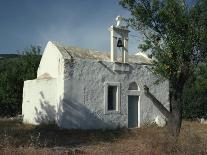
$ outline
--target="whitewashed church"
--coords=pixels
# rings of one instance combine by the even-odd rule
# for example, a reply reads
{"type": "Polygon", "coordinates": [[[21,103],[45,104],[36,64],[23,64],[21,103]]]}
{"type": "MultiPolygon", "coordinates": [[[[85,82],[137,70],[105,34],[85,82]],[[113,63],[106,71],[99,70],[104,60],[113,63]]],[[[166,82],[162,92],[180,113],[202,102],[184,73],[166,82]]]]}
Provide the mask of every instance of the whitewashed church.
{"type": "Polygon", "coordinates": [[[49,41],[44,51],[37,73],[37,78],[33,80],[24,81],[22,112],[24,123],[35,124],[55,122],[60,128],[77,129],[110,129],[124,127],[132,128],[137,127],[154,122],[155,118],[162,115],[149,99],[145,96],[143,86],[147,85],[152,93],[160,101],[169,109],[169,103],[168,99],[169,87],[167,81],[163,82],[158,85],[154,84],[157,78],[150,69],[153,65],[151,59],[140,53],[132,55],[128,55],[128,35],[129,31],[126,26],[122,26],[122,17],[118,16],[116,25],[109,28],[111,36],[111,51],[107,53],[94,50],[78,48],[78,47],[67,46],[54,42],[49,41]],[[122,49],[121,55],[117,54],[118,48],[122,49]]]}

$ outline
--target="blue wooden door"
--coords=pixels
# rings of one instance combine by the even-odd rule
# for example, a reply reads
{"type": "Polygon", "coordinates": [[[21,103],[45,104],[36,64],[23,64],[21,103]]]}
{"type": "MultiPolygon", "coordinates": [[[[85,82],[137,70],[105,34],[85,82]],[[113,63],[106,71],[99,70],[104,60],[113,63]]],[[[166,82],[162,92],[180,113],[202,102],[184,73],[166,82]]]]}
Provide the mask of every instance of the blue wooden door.
{"type": "Polygon", "coordinates": [[[128,127],[131,128],[138,127],[138,106],[139,96],[128,96],[128,127]]]}

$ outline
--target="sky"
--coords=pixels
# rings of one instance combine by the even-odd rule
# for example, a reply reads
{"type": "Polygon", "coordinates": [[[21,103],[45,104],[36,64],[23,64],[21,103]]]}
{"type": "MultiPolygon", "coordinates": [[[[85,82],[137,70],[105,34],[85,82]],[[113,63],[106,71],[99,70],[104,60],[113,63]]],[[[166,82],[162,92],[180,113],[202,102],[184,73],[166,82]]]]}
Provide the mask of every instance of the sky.
{"type": "MultiPolygon", "coordinates": [[[[116,24],[115,19],[118,14],[125,17],[129,17],[129,12],[121,7],[118,3],[119,0],[0,0],[0,54],[5,53],[17,53],[32,45],[39,45],[44,49],[48,41],[56,41],[63,44],[71,46],[76,46],[78,47],[95,49],[101,51],[110,51],[110,34],[108,29],[111,25],[116,24]]],[[[131,31],[130,34],[138,36],[139,37],[133,37],[129,36],[129,52],[133,53],[138,51],[137,47],[143,37],[137,32],[131,31]]]]}
{"type": "MultiPolygon", "coordinates": [[[[111,25],[116,24],[115,19],[117,15],[121,15],[125,17],[129,17],[129,12],[121,7],[118,3],[118,0],[0,0],[0,53],[16,53],[23,50],[31,45],[39,45],[44,49],[48,41],[56,41],[63,44],[85,48],[95,49],[101,51],[110,51],[110,34],[108,29],[111,25]]],[[[137,51],[137,38],[130,41],[129,49],[132,51],[137,51]]]]}

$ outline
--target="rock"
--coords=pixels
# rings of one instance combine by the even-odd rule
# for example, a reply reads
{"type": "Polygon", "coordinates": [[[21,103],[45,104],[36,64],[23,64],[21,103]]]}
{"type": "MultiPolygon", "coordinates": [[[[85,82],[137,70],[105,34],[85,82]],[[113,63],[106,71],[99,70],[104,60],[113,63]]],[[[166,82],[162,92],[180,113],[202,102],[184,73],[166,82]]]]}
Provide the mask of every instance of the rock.
{"type": "Polygon", "coordinates": [[[203,118],[201,118],[200,121],[201,124],[207,124],[207,120],[206,120],[203,118]]]}
{"type": "Polygon", "coordinates": [[[160,127],[164,127],[166,124],[166,120],[161,116],[157,116],[155,119],[155,123],[160,127]]]}

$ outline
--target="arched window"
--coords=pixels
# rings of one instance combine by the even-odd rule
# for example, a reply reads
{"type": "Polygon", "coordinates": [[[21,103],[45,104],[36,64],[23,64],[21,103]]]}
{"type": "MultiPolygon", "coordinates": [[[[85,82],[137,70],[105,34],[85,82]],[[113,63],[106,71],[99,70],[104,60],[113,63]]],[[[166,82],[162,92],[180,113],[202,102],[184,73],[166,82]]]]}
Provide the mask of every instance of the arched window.
{"type": "Polygon", "coordinates": [[[129,90],[138,90],[139,91],[140,90],[139,87],[136,82],[131,82],[129,85],[128,91],[129,90]]]}

